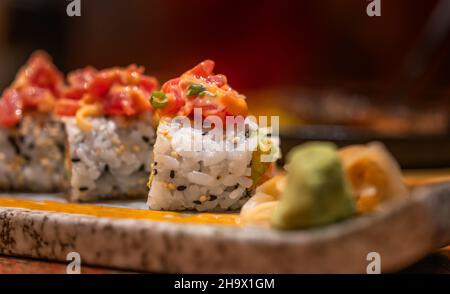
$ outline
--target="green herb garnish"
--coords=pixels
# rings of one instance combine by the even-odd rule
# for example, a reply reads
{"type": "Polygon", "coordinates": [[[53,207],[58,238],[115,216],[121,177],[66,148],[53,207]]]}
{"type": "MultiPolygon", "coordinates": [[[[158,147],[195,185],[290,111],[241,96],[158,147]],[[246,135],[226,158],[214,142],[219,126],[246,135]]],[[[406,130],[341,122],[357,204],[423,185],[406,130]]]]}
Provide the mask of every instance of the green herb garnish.
{"type": "Polygon", "coordinates": [[[167,105],[168,101],[167,97],[165,93],[161,91],[154,91],[151,96],[150,101],[153,107],[156,109],[164,108],[167,105]]]}
{"type": "Polygon", "coordinates": [[[198,95],[203,92],[206,91],[206,87],[200,84],[194,84],[190,85],[187,92],[187,96],[194,96],[198,95]]]}

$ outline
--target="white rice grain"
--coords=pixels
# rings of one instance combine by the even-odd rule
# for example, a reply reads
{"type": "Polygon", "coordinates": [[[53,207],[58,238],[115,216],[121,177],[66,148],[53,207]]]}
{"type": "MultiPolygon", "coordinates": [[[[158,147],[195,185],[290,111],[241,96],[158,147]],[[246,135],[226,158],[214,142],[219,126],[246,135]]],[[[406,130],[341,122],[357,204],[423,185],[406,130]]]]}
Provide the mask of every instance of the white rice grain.
{"type": "Polygon", "coordinates": [[[201,172],[195,171],[191,171],[193,172],[189,172],[187,175],[188,180],[194,184],[208,186],[214,186],[214,185],[216,182],[216,180],[211,176],[207,174],[201,172]]]}

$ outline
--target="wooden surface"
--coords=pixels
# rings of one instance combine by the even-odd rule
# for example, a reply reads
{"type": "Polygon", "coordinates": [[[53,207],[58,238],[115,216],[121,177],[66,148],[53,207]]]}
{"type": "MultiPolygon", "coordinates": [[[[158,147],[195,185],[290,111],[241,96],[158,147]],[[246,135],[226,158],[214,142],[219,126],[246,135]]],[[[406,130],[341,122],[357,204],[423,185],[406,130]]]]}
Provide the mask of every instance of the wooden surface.
{"type": "MultiPolygon", "coordinates": [[[[63,263],[29,259],[6,256],[0,256],[0,274],[66,274],[67,265],[63,263]]],[[[106,274],[127,273],[122,271],[104,268],[99,268],[88,266],[81,265],[81,274],[106,274]]]]}
{"type": "MultiPolygon", "coordinates": [[[[0,274],[65,274],[67,265],[63,263],[45,261],[21,258],[14,257],[0,256],[0,274]]],[[[421,273],[444,274],[450,274],[450,246],[428,256],[415,264],[400,272],[402,273],[421,273]]],[[[82,274],[110,274],[131,273],[133,272],[114,270],[106,268],[93,267],[81,265],[81,270],[82,274]]]]}
{"type": "MultiPolygon", "coordinates": [[[[54,262],[6,256],[0,256],[0,274],[27,274],[31,273],[62,274],[66,273],[66,264],[59,262],[54,262]]],[[[450,274],[450,245],[424,258],[415,264],[401,271],[401,273],[441,273],[450,274]]],[[[448,181],[450,180],[450,170],[440,170],[438,171],[422,171],[406,172],[406,179],[409,184],[413,186],[448,181]]],[[[99,274],[122,273],[127,273],[126,271],[122,271],[105,268],[94,267],[82,265],[81,270],[83,274],[99,274]]]]}
{"type": "Polygon", "coordinates": [[[413,265],[402,271],[402,273],[416,273],[439,274],[450,274],[450,246],[442,249],[435,253],[428,256],[417,263],[413,265]]]}

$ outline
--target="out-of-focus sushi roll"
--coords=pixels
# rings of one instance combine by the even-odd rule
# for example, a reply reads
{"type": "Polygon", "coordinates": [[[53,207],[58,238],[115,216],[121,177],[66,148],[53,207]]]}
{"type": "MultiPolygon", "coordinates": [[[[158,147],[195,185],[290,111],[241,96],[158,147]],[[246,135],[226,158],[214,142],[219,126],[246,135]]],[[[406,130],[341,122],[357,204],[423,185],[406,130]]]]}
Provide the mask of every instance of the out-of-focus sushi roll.
{"type": "Polygon", "coordinates": [[[145,184],[149,173],[155,134],[152,124],[152,109],[149,99],[151,92],[157,88],[157,80],[143,74],[144,68],[132,65],[126,68],[114,68],[98,71],[91,67],[75,71],[68,75],[69,86],[62,99],[57,104],[56,113],[61,116],[65,125],[66,135],[66,169],[70,184],[70,201],[91,201],[108,198],[134,198],[145,197],[148,191],[145,184]]]}
{"type": "Polygon", "coordinates": [[[178,210],[221,211],[231,209],[239,209],[252,195],[256,186],[271,177],[274,170],[274,162],[279,157],[278,138],[270,136],[268,129],[260,129],[254,120],[247,118],[248,111],[245,97],[229,87],[225,76],[213,74],[214,62],[207,60],[180,76],[165,83],[161,90],[152,94],[151,102],[156,111],[162,118],[159,125],[154,150],[154,161],[149,183],[148,205],[151,209],[162,210],[178,210]],[[243,131],[231,131],[226,121],[229,117],[242,122],[243,131]],[[209,120],[213,115],[216,121],[208,126],[202,123],[209,120]],[[223,128],[214,128],[222,124],[223,128]],[[195,125],[200,121],[201,126],[195,125]],[[264,159],[264,155],[270,159],[264,159]]]}
{"type": "Polygon", "coordinates": [[[56,68],[47,54],[39,51],[33,54],[24,67],[20,69],[13,84],[3,92],[0,102],[0,190],[47,192],[61,191],[64,187],[63,171],[64,149],[64,133],[61,122],[56,121],[52,113],[55,104],[60,95],[63,88],[63,76],[56,68]]]}

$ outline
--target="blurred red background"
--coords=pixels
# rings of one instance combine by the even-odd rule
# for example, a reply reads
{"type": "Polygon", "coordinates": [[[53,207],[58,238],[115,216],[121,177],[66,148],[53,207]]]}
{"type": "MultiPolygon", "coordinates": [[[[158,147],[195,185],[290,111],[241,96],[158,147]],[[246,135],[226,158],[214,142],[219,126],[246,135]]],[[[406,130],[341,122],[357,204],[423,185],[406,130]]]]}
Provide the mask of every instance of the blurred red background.
{"type": "MultiPolygon", "coordinates": [[[[395,74],[403,59],[415,43],[436,1],[381,0],[382,13],[381,17],[369,17],[366,13],[367,0],[280,1],[240,1],[228,0],[206,1],[197,0],[183,1],[123,1],[81,0],[82,13],[80,17],[67,17],[65,9],[68,1],[50,0],[17,0],[13,1],[1,1],[0,60],[4,65],[0,78],[1,86],[5,86],[11,81],[16,70],[33,50],[40,48],[48,50],[55,58],[58,66],[67,71],[89,64],[99,68],[132,63],[142,64],[163,81],[180,73],[203,59],[210,58],[217,61],[217,71],[226,73],[236,89],[253,89],[305,85],[334,86],[347,84],[365,87],[380,83],[395,74]]],[[[440,66],[436,81],[441,87],[448,86],[449,61],[440,66]]]]}

